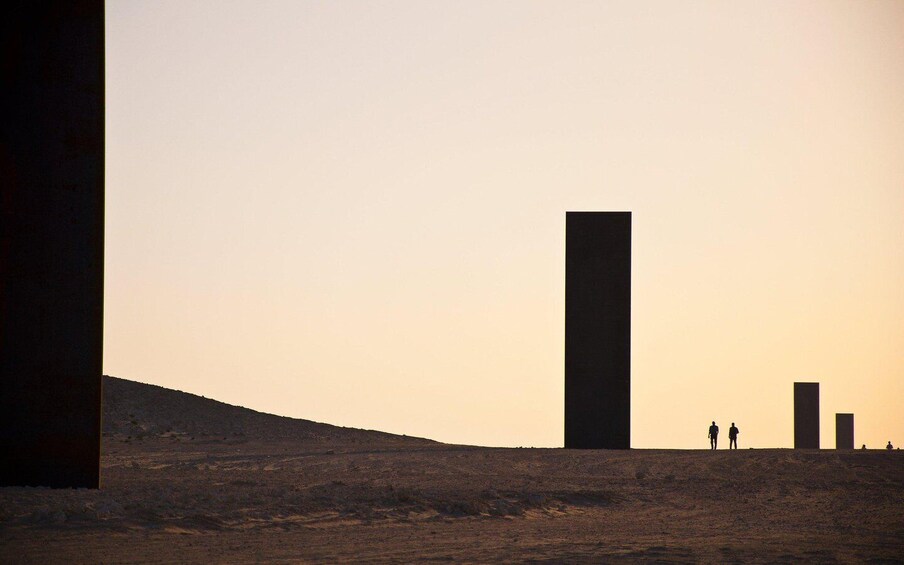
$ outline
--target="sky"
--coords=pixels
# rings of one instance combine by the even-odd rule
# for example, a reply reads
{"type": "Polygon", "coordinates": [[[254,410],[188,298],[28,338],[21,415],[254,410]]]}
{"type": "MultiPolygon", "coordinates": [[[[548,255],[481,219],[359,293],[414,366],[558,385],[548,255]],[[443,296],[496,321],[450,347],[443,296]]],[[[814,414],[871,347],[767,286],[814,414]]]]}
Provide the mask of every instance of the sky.
{"type": "Polygon", "coordinates": [[[567,210],[632,210],[632,447],[708,448],[707,426],[738,424],[741,448],[793,446],[793,381],[819,381],[821,388],[821,445],[834,448],[834,413],[855,413],[855,442],[873,447],[904,443],[904,33],[904,3],[894,1],[618,2],[450,1],[108,0],[106,10],[106,150],[105,373],[286,416],[480,446],[563,446],[565,215],[567,210]]]}

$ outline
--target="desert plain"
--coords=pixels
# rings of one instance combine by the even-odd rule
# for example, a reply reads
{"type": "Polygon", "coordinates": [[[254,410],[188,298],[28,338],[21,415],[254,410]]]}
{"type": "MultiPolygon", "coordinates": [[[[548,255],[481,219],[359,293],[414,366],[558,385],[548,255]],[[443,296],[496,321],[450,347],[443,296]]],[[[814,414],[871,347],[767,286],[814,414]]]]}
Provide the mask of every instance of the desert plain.
{"type": "Polygon", "coordinates": [[[450,561],[459,562],[823,562],[904,563],[904,457],[901,452],[767,449],[711,450],[639,450],[621,451],[471,447],[274,416],[159,387],[105,376],[100,490],[0,487],[0,563],[274,563],[363,561],[396,562],[450,561]]]}

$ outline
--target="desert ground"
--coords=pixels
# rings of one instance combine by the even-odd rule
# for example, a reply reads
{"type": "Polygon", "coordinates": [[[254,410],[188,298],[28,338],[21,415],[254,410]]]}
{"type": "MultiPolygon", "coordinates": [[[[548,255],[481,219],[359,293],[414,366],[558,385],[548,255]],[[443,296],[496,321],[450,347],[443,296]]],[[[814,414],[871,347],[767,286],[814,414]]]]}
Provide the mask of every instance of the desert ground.
{"type": "Polygon", "coordinates": [[[581,451],[558,449],[506,449],[449,445],[417,438],[333,426],[263,414],[192,395],[105,376],[101,490],[0,487],[0,563],[90,563],[370,561],[393,562],[448,561],[479,562],[543,561],[712,562],[904,562],[904,456],[900,451],[684,450],[581,451]]]}

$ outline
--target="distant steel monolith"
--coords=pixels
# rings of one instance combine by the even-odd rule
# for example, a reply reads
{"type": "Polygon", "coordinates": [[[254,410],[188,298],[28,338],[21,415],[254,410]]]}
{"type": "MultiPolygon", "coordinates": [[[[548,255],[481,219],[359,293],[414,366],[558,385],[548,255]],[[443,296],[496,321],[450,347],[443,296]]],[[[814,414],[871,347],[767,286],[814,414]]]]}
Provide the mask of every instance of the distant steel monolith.
{"type": "Polygon", "coordinates": [[[850,413],[836,413],[835,417],[836,427],[836,449],[854,449],[854,414],[850,413]]]}
{"type": "Polygon", "coordinates": [[[794,382],[794,449],[820,449],[819,411],[819,383],[811,382],[794,382]]]}

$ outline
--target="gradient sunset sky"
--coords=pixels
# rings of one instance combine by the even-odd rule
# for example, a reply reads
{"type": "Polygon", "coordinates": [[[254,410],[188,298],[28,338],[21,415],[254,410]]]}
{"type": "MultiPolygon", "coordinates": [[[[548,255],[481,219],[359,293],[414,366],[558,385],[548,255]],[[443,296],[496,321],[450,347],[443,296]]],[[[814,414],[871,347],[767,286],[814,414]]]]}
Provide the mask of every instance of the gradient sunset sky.
{"type": "Polygon", "coordinates": [[[738,423],[741,447],[790,447],[793,443],[792,382],[820,381],[822,447],[834,447],[834,413],[855,412],[855,443],[876,447],[904,439],[904,1],[665,2],[120,0],[107,2],[105,372],[282,415],[469,444],[509,446],[563,445],[565,210],[633,210],[632,446],[708,449],[707,425],[738,423]]]}

